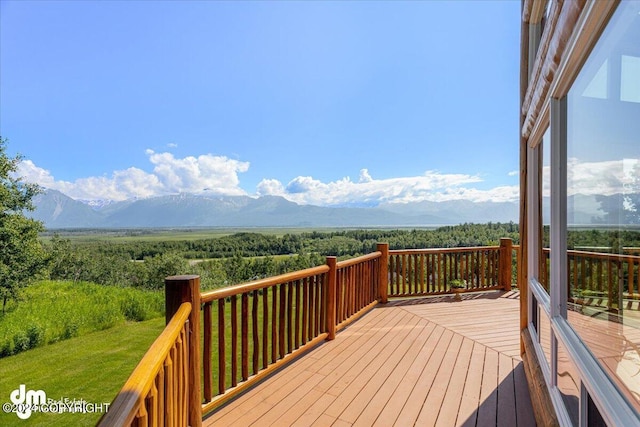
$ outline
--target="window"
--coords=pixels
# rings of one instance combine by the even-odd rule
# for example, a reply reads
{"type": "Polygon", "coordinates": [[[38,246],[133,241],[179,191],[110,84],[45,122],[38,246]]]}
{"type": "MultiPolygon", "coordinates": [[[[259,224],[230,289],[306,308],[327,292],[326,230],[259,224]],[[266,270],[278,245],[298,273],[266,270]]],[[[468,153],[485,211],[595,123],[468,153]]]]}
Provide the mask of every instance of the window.
{"type": "Polygon", "coordinates": [[[640,195],[640,42],[640,3],[622,2],[577,77],[567,96],[567,201],[567,267],[568,287],[567,320],[606,372],[630,401],[640,410],[640,278],[638,270],[640,266],[640,195]]]}
{"type": "Polygon", "coordinates": [[[602,2],[587,2],[577,26],[576,40],[571,40],[550,90],[548,108],[540,114],[536,129],[548,128],[539,141],[531,139],[527,153],[527,207],[530,214],[528,226],[528,310],[529,328],[537,357],[561,425],[586,426],[640,424],[640,42],[640,1],[623,1],[616,5],[602,2]],[[597,41],[592,40],[594,30],[607,24],[597,41]]]}
{"type": "Polygon", "coordinates": [[[543,136],[542,147],[542,158],[541,181],[541,228],[541,248],[539,274],[539,280],[549,294],[550,272],[550,250],[549,229],[551,212],[550,207],[550,186],[551,182],[550,167],[550,130],[548,129],[543,136]]]}

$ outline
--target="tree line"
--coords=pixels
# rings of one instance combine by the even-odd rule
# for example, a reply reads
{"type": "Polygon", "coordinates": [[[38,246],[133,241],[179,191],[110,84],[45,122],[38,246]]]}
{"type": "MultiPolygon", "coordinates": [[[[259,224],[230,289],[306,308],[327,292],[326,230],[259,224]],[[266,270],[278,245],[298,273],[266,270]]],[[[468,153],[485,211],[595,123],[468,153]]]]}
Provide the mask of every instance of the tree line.
{"type": "Polygon", "coordinates": [[[518,227],[515,223],[464,224],[457,226],[443,227],[431,230],[424,229],[404,230],[362,229],[334,231],[312,231],[278,236],[269,234],[242,232],[227,236],[206,239],[155,241],[112,242],[98,241],[81,243],[86,250],[104,256],[125,256],[133,260],[142,260],[146,258],[168,253],[178,253],[186,259],[198,259],[229,258],[238,253],[245,257],[286,255],[302,253],[316,253],[322,256],[353,256],[374,251],[377,243],[384,242],[389,243],[391,249],[496,245],[501,237],[512,237],[517,244],[518,236],[518,227]]]}
{"type": "MultiPolygon", "coordinates": [[[[336,256],[342,259],[353,257],[375,251],[377,243],[388,243],[391,249],[442,248],[498,245],[500,237],[511,238],[515,245],[519,243],[518,224],[512,223],[463,224],[432,229],[364,229],[291,233],[280,236],[268,234],[244,232],[222,237],[212,238],[157,241],[142,240],[123,243],[99,240],[84,242],[74,242],[56,235],[45,241],[39,237],[44,230],[42,224],[25,216],[25,212],[33,208],[31,200],[40,190],[38,186],[23,182],[15,176],[21,156],[9,157],[6,153],[6,141],[0,138],[0,297],[3,313],[8,301],[20,299],[20,289],[36,279],[68,280],[75,282],[93,282],[104,285],[157,289],[162,288],[165,277],[178,274],[199,274],[204,289],[217,288],[324,264],[326,256],[336,256]]],[[[640,247],[640,233],[633,230],[571,230],[568,237],[568,247],[610,247],[615,252],[620,245],[640,247]]]]}

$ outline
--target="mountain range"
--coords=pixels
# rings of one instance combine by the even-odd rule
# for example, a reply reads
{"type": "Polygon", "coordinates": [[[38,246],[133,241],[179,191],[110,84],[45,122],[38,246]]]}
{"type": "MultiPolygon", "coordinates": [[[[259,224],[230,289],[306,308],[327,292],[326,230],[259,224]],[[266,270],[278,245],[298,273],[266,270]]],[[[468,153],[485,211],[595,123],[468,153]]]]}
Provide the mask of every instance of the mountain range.
{"type": "Polygon", "coordinates": [[[518,204],[511,202],[494,203],[488,202],[476,203],[462,200],[442,202],[422,202],[403,204],[383,204],[373,207],[324,207],[308,205],[300,205],[277,196],[266,196],[255,198],[244,196],[208,196],[189,194],[170,195],[128,201],[91,203],[75,200],[56,190],[47,190],[33,199],[35,210],[27,214],[43,223],[48,229],[65,228],[224,227],[360,227],[385,226],[422,226],[456,224],[467,222],[484,223],[518,221],[518,204]]]}

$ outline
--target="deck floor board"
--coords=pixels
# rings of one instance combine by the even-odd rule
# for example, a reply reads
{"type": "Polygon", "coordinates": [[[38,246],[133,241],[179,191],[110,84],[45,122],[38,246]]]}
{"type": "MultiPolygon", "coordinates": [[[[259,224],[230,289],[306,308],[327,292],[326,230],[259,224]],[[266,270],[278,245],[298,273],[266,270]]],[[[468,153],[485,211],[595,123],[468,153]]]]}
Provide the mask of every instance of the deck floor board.
{"type": "Polygon", "coordinates": [[[421,425],[456,426],[534,426],[533,412],[519,351],[519,304],[517,293],[491,292],[478,294],[465,294],[462,301],[456,302],[449,296],[394,301],[379,306],[338,334],[334,341],[324,343],[231,401],[204,419],[203,426],[269,426],[313,426],[398,426],[421,425]]]}

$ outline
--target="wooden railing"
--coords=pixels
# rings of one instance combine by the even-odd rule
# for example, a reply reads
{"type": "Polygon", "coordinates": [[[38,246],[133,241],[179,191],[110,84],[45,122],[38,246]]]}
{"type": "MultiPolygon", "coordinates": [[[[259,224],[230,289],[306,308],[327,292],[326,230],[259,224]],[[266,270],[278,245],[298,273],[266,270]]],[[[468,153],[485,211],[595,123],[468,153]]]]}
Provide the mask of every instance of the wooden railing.
{"type": "Polygon", "coordinates": [[[144,425],[202,425],[202,416],[245,390],[291,360],[305,353],[324,340],[333,340],[338,331],[390,297],[434,295],[450,292],[450,282],[457,279],[466,284],[466,290],[511,289],[513,254],[517,249],[509,239],[501,239],[501,246],[489,247],[390,251],[387,244],[378,244],[377,252],[340,262],[334,257],[327,257],[325,265],[222,289],[201,293],[199,276],[176,276],[165,280],[166,316],[168,326],[144,357],[101,421],[99,426],[144,425]]]}
{"type": "Polygon", "coordinates": [[[327,281],[328,266],[322,266],[205,293],[202,295],[203,309],[203,353],[204,413],[232,397],[282,364],[295,352],[303,352],[327,337],[326,316],[327,281]],[[213,388],[216,383],[215,396],[213,388]]]}
{"type": "Polygon", "coordinates": [[[453,248],[443,249],[389,250],[389,285],[388,296],[399,297],[434,295],[450,293],[452,283],[463,286],[463,291],[471,291],[500,289],[511,290],[514,247],[510,239],[501,239],[500,246],[453,248]]]}
{"type": "MultiPolygon", "coordinates": [[[[567,250],[568,264],[567,279],[569,300],[573,302],[606,307],[608,311],[614,312],[623,307],[623,300],[640,300],[640,256],[634,255],[602,253],[586,251],[567,250]]],[[[544,256],[540,266],[542,283],[545,288],[549,290],[550,274],[550,249],[543,249],[544,256]]]]}
{"type": "Polygon", "coordinates": [[[103,416],[98,426],[187,426],[188,414],[188,395],[189,343],[188,320],[192,308],[190,303],[184,302],[179,308],[161,335],[157,338],[131,375],[111,405],[108,412],[103,416]]]}
{"type": "Polygon", "coordinates": [[[203,398],[202,412],[206,413],[230,399],[292,359],[304,353],[323,341],[333,339],[337,331],[372,308],[377,303],[380,292],[380,260],[382,252],[378,251],[358,258],[340,262],[334,257],[328,257],[325,265],[201,294],[203,325],[203,398]]]}
{"type": "Polygon", "coordinates": [[[381,278],[381,265],[383,261],[381,250],[367,255],[337,263],[336,268],[336,299],[335,303],[336,311],[335,323],[338,330],[350,323],[357,318],[357,314],[372,307],[380,300],[381,286],[385,281],[381,278]]]}

